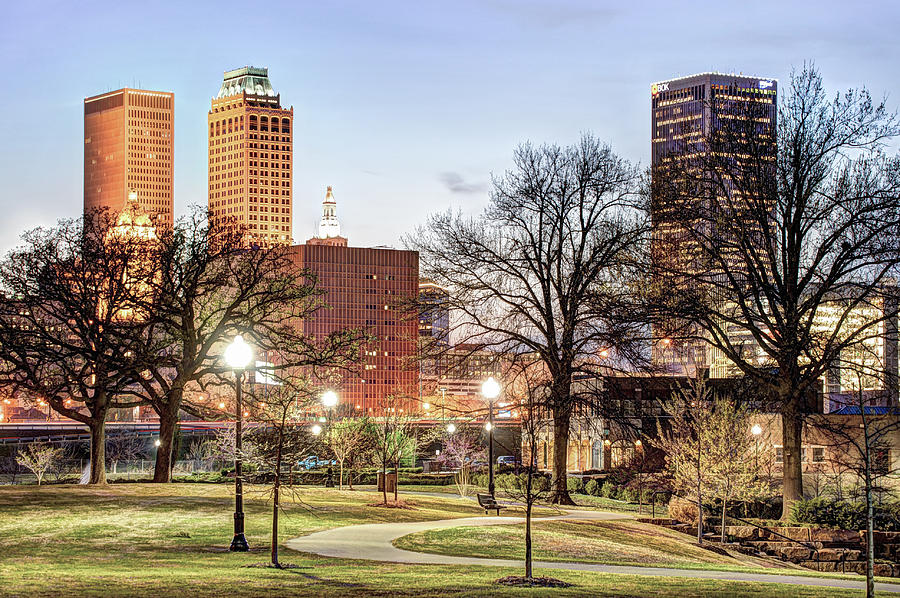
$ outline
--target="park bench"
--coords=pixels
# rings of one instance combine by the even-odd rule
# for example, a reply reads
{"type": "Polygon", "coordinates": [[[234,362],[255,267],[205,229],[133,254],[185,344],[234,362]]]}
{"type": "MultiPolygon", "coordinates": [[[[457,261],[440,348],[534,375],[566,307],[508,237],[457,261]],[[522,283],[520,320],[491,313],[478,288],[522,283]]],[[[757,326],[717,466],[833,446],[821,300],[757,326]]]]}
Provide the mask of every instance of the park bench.
{"type": "Polygon", "coordinates": [[[506,508],[505,506],[499,505],[493,497],[489,494],[484,494],[478,493],[477,498],[479,505],[485,510],[485,514],[488,514],[492,510],[496,511],[497,516],[499,516],[500,510],[506,508]]]}

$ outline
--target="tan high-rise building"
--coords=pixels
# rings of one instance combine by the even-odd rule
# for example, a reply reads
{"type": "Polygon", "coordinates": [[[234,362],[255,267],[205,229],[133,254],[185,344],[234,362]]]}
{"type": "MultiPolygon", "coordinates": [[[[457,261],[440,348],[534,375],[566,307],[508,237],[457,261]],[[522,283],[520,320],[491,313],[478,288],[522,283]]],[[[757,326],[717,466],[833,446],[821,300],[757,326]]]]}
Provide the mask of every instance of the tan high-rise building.
{"type": "Polygon", "coordinates": [[[209,137],[209,207],[213,224],[231,222],[246,229],[247,245],[292,244],[292,144],[293,108],[284,109],[268,78],[266,68],[245,67],[226,72],[219,93],[212,100],[208,117],[209,137]]]}
{"type": "Polygon", "coordinates": [[[173,222],[174,136],[174,93],[125,88],[84,99],[84,212],[103,207],[118,212],[124,208],[130,195],[134,195],[140,206],[160,224],[171,226],[173,222]]]}

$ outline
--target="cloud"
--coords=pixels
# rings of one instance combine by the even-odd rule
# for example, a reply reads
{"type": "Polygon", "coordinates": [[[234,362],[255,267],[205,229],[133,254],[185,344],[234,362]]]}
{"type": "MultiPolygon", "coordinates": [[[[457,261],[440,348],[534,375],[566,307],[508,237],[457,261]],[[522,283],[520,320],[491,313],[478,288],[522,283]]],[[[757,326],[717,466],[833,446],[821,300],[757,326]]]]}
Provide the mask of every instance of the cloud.
{"type": "Polygon", "coordinates": [[[460,194],[469,194],[486,192],[487,186],[484,182],[467,182],[458,172],[443,172],[438,177],[450,192],[460,194]]]}

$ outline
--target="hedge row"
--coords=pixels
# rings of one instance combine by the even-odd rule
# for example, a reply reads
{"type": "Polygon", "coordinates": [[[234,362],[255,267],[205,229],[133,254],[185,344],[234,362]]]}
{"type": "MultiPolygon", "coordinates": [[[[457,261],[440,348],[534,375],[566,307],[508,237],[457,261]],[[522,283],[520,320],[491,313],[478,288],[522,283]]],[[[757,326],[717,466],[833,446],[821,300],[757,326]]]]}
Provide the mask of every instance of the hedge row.
{"type": "MultiPolygon", "coordinates": [[[[820,497],[796,502],[792,505],[791,520],[795,523],[802,523],[848,530],[861,530],[866,528],[866,506],[864,502],[837,501],[820,497]]],[[[894,502],[874,506],[874,528],[881,531],[900,531],[900,503],[894,502]]]]}

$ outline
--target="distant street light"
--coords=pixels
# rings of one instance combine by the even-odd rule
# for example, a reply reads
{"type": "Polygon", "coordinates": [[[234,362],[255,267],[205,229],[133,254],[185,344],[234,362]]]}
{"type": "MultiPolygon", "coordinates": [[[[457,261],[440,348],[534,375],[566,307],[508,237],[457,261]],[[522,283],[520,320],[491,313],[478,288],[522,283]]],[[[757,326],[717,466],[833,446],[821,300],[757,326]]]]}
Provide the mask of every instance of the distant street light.
{"type": "Polygon", "coordinates": [[[759,450],[759,437],[763,431],[761,426],[758,424],[754,424],[751,429],[752,434],[754,435],[755,441],[755,467],[757,470],[757,474],[758,476],[759,462],[758,464],[759,450]]]}
{"type": "Polygon", "coordinates": [[[447,424],[446,429],[449,434],[451,434],[455,433],[456,429],[456,428],[455,424],[451,423],[447,424]]]}
{"type": "Polygon", "coordinates": [[[499,384],[493,377],[489,377],[482,385],[482,395],[488,400],[489,418],[486,428],[489,436],[488,441],[489,449],[488,453],[489,463],[489,482],[488,487],[489,493],[493,498],[495,494],[494,472],[493,443],[493,401],[499,396],[501,389],[499,384]]]}
{"type": "Polygon", "coordinates": [[[328,389],[322,396],[322,402],[325,407],[330,409],[336,406],[338,402],[338,395],[333,391],[328,389]]]}
{"type": "Polygon", "coordinates": [[[242,487],[242,462],[241,458],[242,444],[242,419],[243,415],[242,400],[242,377],[244,371],[253,359],[253,350],[243,339],[241,335],[237,335],[224,351],[224,357],[227,364],[235,372],[236,412],[235,435],[235,494],[234,537],[230,547],[230,551],[245,552],[250,549],[244,534],[244,521],[242,487]]]}
{"type": "Polygon", "coordinates": [[[154,439],[154,446],[157,447],[161,446],[161,441],[160,439],[156,439],[155,441],[154,439]]]}
{"type": "Polygon", "coordinates": [[[311,429],[311,433],[315,436],[319,436],[320,435],[322,431],[322,427],[320,425],[316,424],[314,425],[313,425],[311,429]]]}

